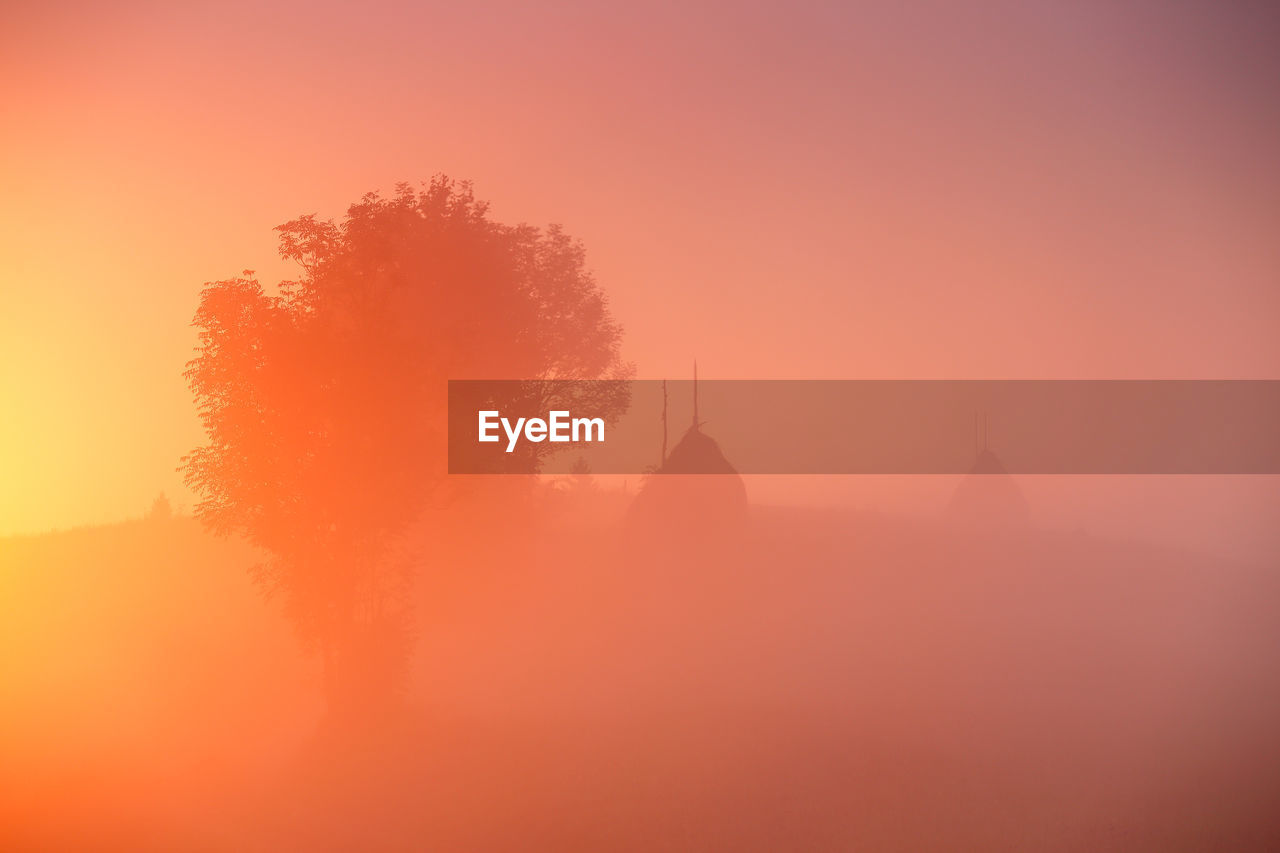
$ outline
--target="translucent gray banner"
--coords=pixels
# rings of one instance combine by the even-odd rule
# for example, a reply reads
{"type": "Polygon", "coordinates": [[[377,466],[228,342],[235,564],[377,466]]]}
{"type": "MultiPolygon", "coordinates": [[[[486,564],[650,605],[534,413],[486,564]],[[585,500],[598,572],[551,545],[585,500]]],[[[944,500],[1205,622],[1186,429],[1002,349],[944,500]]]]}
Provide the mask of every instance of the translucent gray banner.
{"type": "Polygon", "coordinates": [[[599,474],[686,473],[799,474],[960,474],[968,472],[1026,474],[1280,474],[1280,380],[1006,381],[718,380],[641,380],[600,382],[455,380],[449,383],[449,469],[451,473],[564,473],[588,471],[599,474]]]}

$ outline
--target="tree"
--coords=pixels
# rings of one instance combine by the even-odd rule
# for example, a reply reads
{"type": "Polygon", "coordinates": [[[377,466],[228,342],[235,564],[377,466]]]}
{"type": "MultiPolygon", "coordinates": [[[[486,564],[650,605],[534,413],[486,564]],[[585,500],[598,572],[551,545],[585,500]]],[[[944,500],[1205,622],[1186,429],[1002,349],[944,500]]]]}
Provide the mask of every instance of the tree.
{"type": "MultiPolygon", "coordinates": [[[[195,514],[219,534],[242,533],[270,556],[255,573],[269,593],[281,593],[304,639],[320,649],[331,712],[346,713],[393,699],[402,679],[410,645],[408,584],[425,556],[407,544],[405,532],[420,521],[445,473],[446,390],[448,378],[591,379],[625,376],[619,355],[621,332],[585,263],[584,248],[559,228],[495,223],[468,183],[437,177],[417,191],[402,184],[390,198],[368,193],[339,223],[304,216],[279,227],[281,255],[299,265],[302,274],[269,295],[249,270],[240,277],[205,285],[194,322],[200,341],[186,372],[208,440],[181,464],[186,480],[200,498],[195,514]]],[[[617,415],[627,402],[614,396],[591,403],[606,416],[617,415]]]]}
{"type": "Polygon", "coordinates": [[[154,500],[147,515],[148,520],[164,522],[170,520],[173,514],[172,503],[162,491],[154,500]]]}

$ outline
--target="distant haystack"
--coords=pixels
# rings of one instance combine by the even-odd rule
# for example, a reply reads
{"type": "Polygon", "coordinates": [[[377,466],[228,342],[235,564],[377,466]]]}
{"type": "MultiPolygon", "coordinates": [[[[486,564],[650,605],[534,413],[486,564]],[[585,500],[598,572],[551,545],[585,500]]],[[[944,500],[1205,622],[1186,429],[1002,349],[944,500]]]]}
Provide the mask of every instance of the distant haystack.
{"type": "Polygon", "coordinates": [[[948,507],[948,517],[959,524],[978,529],[1014,529],[1028,526],[1030,522],[1029,506],[1021,490],[997,455],[987,445],[986,426],[984,417],[975,462],[957,488],[948,507]]]}
{"type": "Polygon", "coordinates": [[[716,441],[695,427],[690,429],[672,451],[665,464],[654,474],[647,477],[632,506],[630,514],[633,522],[652,529],[695,534],[701,531],[714,532],[737,526],[745,522],[747,515],[747,498],[743,480],[724,456],[716,441]]]}
{"type": "Polygon", "coordinates": [[[695,425],[688,430],[667,458],[660,471],[665,474],[716,474],[733,475],[733,479],[741,485],[741,480],[736,470],[725,457],[717,442],[695,425]]]}
{"type": "MultiPolygon", "coordinates": [[[[655,473],[646,478],[630,510],[630,521],[634,525],[661,535],[666,534],[698,535],[735,529],[745,524],[748,512],[747,496],[744,483],[715,440],[702,431],[698,416],[696,374],[695,364],[694,383],[694,418],[692,424],[655,473]]],[[[666,428],[664,411],[664,450],[666,428]]]]}

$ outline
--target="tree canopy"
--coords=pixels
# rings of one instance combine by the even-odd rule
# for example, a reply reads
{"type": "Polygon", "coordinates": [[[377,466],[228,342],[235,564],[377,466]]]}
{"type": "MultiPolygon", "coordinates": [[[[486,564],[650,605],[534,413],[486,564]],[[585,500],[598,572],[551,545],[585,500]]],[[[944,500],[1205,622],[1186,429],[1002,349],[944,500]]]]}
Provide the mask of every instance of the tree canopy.
{"type": "MultiPolygon", "coordinates": [[[[305,638],[322,649],[331,702],[364,701],[366,694],[389,690],[408,650],[406,584],[419,555],[402,548],[402,534],[421,517],[433,488],[444,477],[447,378],[586,379],[622,377],[621,330],[610,314],[605,295],[586,267],[584,247],[560,228],[496,223],[468,183],[438,177],[417,189],[401,184],[390,198],[368,193],[338,223],[306,215],[279,227],[281,255],[299,266],[301,275],[268,293],[252,273],[205,285],[193,325],[200,331],[196,355],[185,370],[208,441],[182,460],[186,480],[200,498],[195,513],[217,532],[242,534],[271,555],[257,573],[267,591],[282,593],[305,638]]],[[[614,398],[594,401],[597,413],[616,415],[626,401],[614,398]]]]}

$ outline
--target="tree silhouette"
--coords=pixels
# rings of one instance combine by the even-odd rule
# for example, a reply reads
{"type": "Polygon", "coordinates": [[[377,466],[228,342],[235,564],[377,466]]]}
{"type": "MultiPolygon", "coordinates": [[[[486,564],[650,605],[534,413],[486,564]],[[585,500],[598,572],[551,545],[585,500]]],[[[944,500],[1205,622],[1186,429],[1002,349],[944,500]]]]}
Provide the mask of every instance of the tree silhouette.
{"type": "Polygon", "coordinates": [[[167,521],[172,518],[173,512],[172,504],[167,496],[162,491],[154,500],[147,515],[147,518],[154,521],[167,521]]]}
{"type": "MultiPolygon", "coordinates": [[[[538,379],[623,377],[619,328],[610,315],[604,295],[585,266],[584,248],[555,225],[546,229],[494,222],[468,183],[438,177],[418,190],[401,184],[391,198],[368,194],[337,223],[304,216],[279,227],[281,255],[299,264],[301,276],[268,295],[252,273],[205,285],[194,321],[200,343],[186,373],[208,441],[182,460],[186,480],[200,498],[195,514],[218,533],[241,533],[270,555],[255,571],[268,593],[281,593],[304,638],[321,650],[331,713],[376,707],[396,695],[410,646],[407,583],[423,556],[408,545],[405,533],[422,519],[432,491],[444,478],[447,379],[463,377],[538,379]]],[[[597,414],[616,416],[626,401],[607,393],[589,402],[597,414]]]]}

